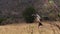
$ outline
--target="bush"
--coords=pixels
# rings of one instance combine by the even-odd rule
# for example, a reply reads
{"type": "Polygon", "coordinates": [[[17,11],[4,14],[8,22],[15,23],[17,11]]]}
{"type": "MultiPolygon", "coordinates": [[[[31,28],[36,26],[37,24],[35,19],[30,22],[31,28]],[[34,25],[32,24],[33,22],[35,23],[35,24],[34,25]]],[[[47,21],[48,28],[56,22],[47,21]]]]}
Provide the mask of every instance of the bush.
{"type": "Polygon", "coordinates": [[[25,20],[25,21],[30,23],[34,22],[34,18],[35,20],[34,16],[32,16],[33,13],[34,15],[36,11],[35,10],[33,7],[28,7],[28,9],[27,7],[23,13],[23,16],[25,20]]]}
{"type": "Polygon", "coordinates": [[[60,13],[59,12],[58,17],[60,17],[60,13]]]}
{"type": "Polygon", "coordinates": [[[0,26],[5,19],[6,21],[6,18],[0,18],[0,26]]]}

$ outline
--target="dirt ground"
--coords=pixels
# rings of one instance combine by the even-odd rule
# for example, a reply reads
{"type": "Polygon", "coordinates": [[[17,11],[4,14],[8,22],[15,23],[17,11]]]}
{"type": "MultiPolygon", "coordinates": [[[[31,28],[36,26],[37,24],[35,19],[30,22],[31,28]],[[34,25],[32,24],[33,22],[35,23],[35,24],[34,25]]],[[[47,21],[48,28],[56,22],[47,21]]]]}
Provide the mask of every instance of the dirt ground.
{"type": "Polygon", "coordinates": [[[60,22],[56,21],[57,22],[42,22],[43,25],[38,28],[38,23],[34,23],[28,24],[24,23],[22,24],[18,23],[20,24],[12,24],[8,25],[0,26],[0,34],[60,34],[60,22]]]}

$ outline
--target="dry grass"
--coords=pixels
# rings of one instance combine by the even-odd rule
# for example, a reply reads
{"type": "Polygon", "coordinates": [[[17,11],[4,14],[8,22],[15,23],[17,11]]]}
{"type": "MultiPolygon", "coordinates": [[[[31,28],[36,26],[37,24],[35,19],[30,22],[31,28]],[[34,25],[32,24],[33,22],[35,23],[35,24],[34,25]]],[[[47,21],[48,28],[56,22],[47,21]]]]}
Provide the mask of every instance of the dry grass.
{"type": "MultiPolygon", "coordinates": [[[[57,26],[56,28],[56,26],[51,24],[47,22],[43,22],[42,24],[44,25],[39,27],[39,29],[37,25],[39,25],[37,23],[27,24],[14,24],[2,26],[0,26],[0,34],[60,34],[60,30],[59,30],[57,26]]],[[[55,23],[56,23],[56,22],[55,21],[55,23]]],[[[59,22],[59,24],[60,24],[60,23],[59,22]]]]}

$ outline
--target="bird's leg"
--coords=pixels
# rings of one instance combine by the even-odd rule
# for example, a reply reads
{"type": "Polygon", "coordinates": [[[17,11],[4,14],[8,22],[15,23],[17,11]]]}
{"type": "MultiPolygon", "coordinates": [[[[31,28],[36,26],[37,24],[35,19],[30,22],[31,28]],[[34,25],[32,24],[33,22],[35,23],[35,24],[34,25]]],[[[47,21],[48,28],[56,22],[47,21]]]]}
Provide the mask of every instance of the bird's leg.
{"type": "Polygon", "coordinates": [[[39,22],[38,27],[39,29],[39,26],[42,26],[42,24],[43,23],[39,22]]]}

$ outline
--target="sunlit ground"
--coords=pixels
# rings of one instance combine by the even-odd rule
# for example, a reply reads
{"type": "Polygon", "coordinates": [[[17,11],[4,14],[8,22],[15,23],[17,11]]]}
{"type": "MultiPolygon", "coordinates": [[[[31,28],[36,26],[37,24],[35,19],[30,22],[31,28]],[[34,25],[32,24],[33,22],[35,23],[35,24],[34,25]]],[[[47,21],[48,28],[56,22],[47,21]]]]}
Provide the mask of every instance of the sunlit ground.
{"type": "MultiPolygon", "coordinates": [[[[42,22],[43,25],[38,28],[38,23],[26,24],[27,23],[19,24],[13,24],[2,26],[0,26],[0,34],[60,34],[60,30],[57,26],[53,25],[52,24],[54,23],[52,22],[42,22]],[[49,23],[53,23],[51,24],[49,23]]],[[[58,22],[54,22],[56,24],[60,25],[60,23],[58,22]]]]}

